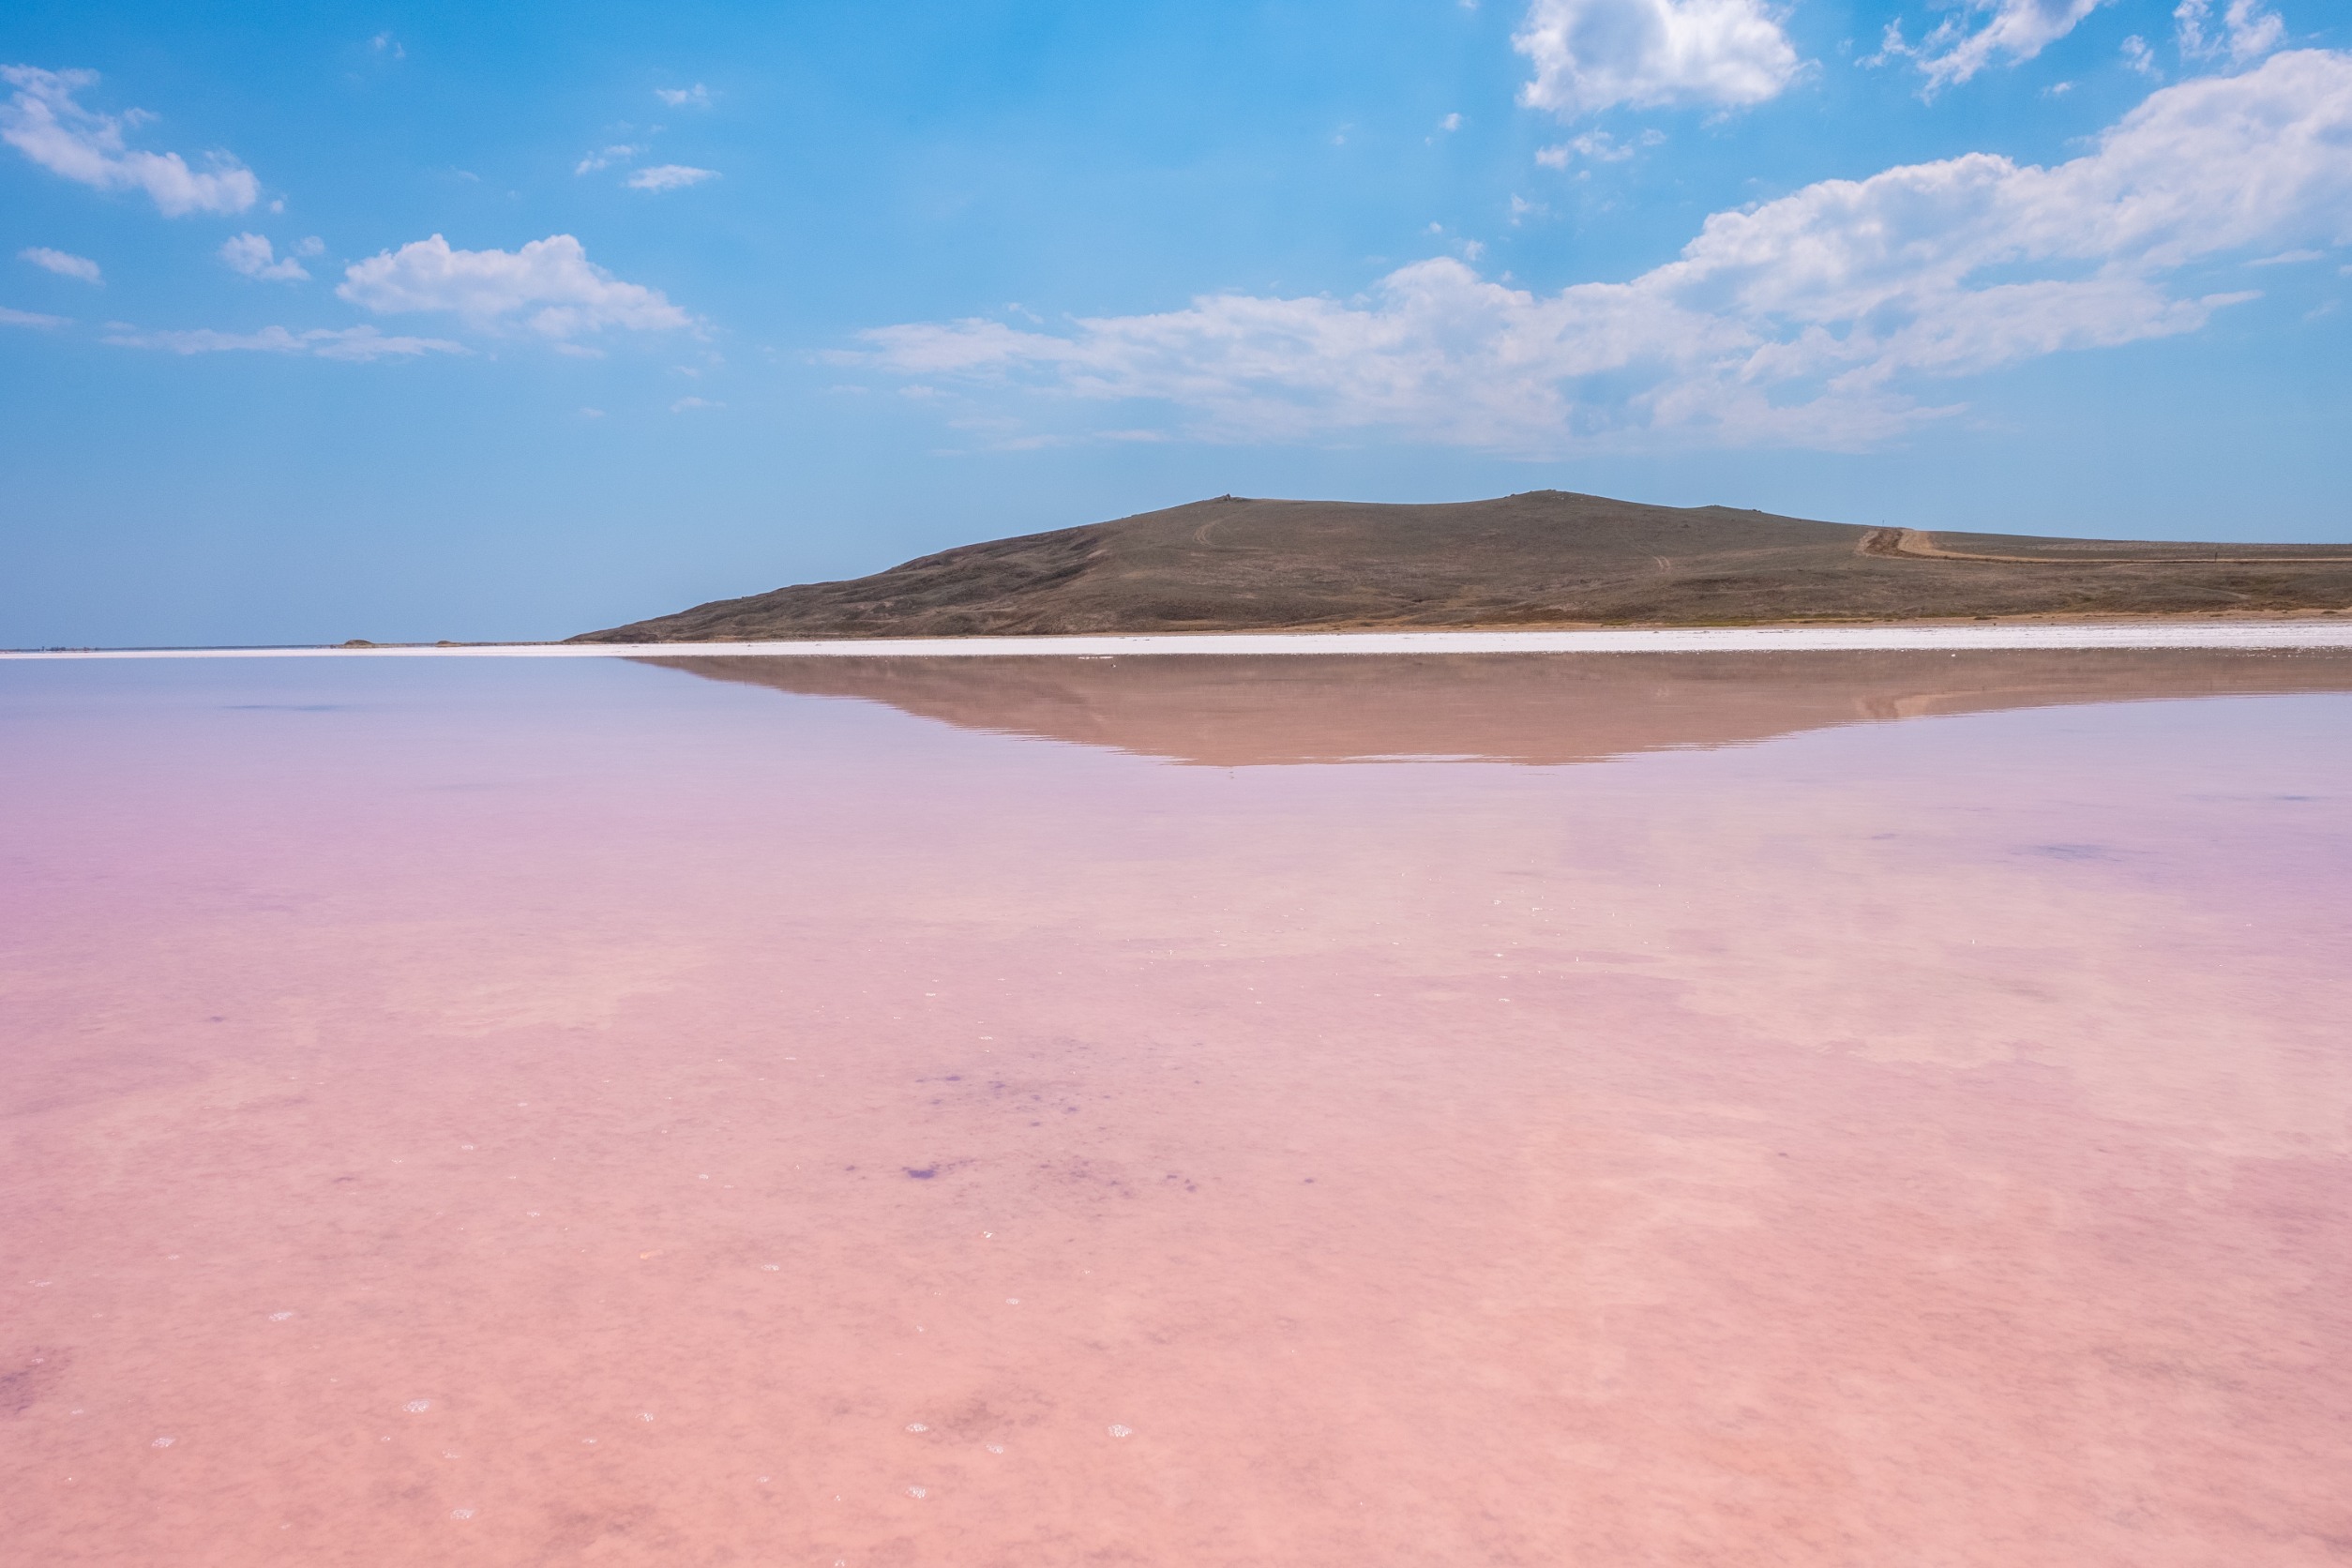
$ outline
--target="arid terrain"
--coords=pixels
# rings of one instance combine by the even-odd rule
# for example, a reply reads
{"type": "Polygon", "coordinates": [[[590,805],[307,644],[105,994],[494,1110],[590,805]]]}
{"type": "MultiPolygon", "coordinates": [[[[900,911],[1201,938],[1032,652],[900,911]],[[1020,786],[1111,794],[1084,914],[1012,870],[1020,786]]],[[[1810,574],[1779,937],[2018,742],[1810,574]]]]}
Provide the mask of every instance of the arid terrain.
{"type": "Polygon", "coordinates": [[[1217,498],[1121,520],[959,547],[852,580],[796,585],[581,635],[573,641],[632,642],[1294,629],[1738,624],[2085,615],[2220,615],[2352,611],[2352,545],[2221,544],[2092,540],[1845,525],[1722,507],[1669,508],[1549,490],[1455,505],[1401,505],[1217,498]]]}

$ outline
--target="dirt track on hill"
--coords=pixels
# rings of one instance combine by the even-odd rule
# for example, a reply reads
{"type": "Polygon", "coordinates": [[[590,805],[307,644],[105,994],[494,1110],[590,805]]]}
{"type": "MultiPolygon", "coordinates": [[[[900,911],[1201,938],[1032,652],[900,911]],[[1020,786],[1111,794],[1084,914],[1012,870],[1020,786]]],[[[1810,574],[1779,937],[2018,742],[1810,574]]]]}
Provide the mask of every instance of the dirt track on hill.
{"type": "MultiPolygon", "coordinates": [[[[2230,565],[2340,564],[2352,557],[2352,547],[2339,547],[2335,553],[2222,553],[2236,547],[2166,543],[2157,554],[2145,548],[2134,553],[2008,554],[1950,550],[1937,544],[1936,534],[1911,528],[1879,528],[1870,529],[1857,548],[1860,552],[1877,556],[2040,565],[2066,562],[2085,565],[2209,564],[2230,565]]],[[[2072,545],[2102,545],[2107,541],[2056,541],[2072,545]]],[[[2267,547],[2272,550],[2305,547],[2267,547]]]]}

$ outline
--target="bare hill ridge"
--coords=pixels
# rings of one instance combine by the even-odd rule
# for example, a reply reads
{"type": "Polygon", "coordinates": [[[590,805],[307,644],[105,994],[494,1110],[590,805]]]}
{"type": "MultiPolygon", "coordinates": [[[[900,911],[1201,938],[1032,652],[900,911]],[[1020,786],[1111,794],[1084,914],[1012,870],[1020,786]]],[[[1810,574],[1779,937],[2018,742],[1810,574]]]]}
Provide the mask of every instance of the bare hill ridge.
{"type": "Polygon", "coordinates": [[[1403,505],[1218,498],[1110,521],[958,547],[856,580],[792,586],[576,637],[573,641],[630,642],[1244,630],[1708,624],[2077,614],[2191,614],[2337,611],[2352,608],[2352,547],[2109,541],[1861,527],[1719,507],[1670,508],[1549,490],[1465,504],[1403,505]]]}

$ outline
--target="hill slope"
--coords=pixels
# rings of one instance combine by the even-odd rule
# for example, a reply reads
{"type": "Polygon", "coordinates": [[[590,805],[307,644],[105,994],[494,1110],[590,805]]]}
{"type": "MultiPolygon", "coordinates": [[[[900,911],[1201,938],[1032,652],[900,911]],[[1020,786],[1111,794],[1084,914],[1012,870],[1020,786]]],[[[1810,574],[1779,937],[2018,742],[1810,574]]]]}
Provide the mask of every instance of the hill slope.
{"type": "Polygon", "coordinates": [[[1717,507],[1668,508],[1553,490],[1485,501],[1423,505],[1221,498],[1101,523],[959,547],[857,580],[792,586],[577,637],[573,641],[626,642],[1300,628],[1529,626],[1604,623],[1675,624],[2100,613],[2169,614],[2352,608],[2352,546],[2232,546],[2095,541],[1859,527],[1717,507]]]}

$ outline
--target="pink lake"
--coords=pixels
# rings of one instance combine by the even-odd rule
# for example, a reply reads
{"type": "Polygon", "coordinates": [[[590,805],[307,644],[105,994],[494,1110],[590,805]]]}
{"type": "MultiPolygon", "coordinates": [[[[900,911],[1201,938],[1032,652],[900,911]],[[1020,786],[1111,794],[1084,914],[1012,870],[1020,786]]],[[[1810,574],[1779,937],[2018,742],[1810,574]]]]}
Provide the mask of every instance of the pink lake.
{"type": "Polygon", "coordinates": [[[1429,1565],[2300,1566],[2352,1559],[2352,656],[2164,653],[1124,659],[165,662],[0,666],[0,1518],[9,1561],[53,1565],[753,1564],[842,1568],[1425,1568],[1429,1565]]]}

